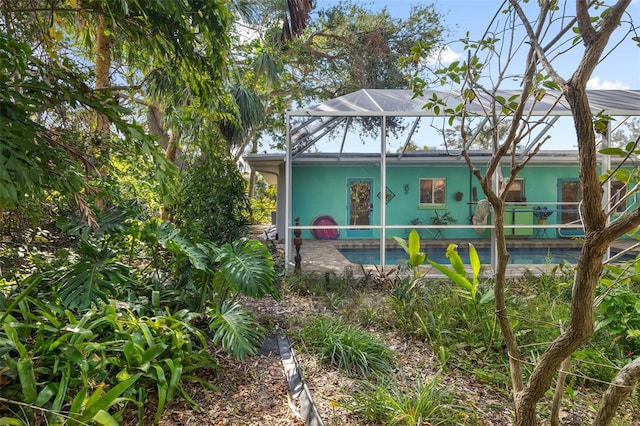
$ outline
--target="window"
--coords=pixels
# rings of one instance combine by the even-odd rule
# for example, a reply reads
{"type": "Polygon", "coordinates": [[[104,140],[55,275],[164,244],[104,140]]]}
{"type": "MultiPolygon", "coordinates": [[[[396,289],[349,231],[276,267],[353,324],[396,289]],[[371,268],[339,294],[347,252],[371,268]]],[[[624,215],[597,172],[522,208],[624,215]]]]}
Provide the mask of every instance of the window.
{"type": "Polygon", "coordinates": [[[511,184],[508,189],[506,200],[508,202],[522,202],[526,201],[524,189],[524,179],[520,178],[516,178],[511,184]]]}
{"type": "MultiPolygon", "coordinates": [[[[611,207],[614,207],[621,199],[625,197],[626,193],[626,185],[622,182],[614,179],[611,183],[611,207]]],[[[626,200],[619,204],[615,209],[615,213],[622,213],[626,210],[627,206],[626,200]]]]}
{"type": "Polygon", "coordinates": [[[419,202],[420,206],[428,206],[445,205],[446,201],[446,179],[442,178],[420,178],[420,197],[419,202]]]}

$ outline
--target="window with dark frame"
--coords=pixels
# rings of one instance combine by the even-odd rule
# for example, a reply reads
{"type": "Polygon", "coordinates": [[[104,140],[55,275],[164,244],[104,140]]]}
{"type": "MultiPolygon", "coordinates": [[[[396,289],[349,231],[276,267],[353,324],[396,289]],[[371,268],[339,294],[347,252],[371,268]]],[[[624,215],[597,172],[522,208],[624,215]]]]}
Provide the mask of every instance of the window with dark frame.
{"type": "Polygon", "coordinates": [[[420,178],[420,183],[419,206],[441,206],[446,204],[446,179],[442,178],[420,178]]]}
{"type": "Polygon", "coordinates": [[[524,188],[525,187],[523,178],[516,178],[510,185],[507,193],[506,202],[525,202],[526,200],[524,188]]]}

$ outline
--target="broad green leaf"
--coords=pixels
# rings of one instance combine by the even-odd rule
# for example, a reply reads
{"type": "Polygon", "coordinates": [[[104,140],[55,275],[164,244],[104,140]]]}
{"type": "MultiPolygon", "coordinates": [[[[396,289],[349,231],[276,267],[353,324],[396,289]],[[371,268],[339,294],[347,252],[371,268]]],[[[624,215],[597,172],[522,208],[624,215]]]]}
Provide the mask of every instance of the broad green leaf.
{"type": "Polygon", "coordinates": [[[426,253],[420,252],[420,237],[418,233],[415,229],[412,229],[406,241],[399,237],[394,236],[390,237],[392,239],[397,242],[400,247],[402,247],[405,252],[409,257],[408,264],[413,267],[417,267],[425,263],[426,257],[426,253]]]}
{"type": "Polygon", "coordinates": [[[73,419],[78,419],[81,417],[86,396],[87,391],[87,387],[85,384],[80,390],[73,399],[69,413],[70,417],[73,419]]]}
{"type": "Polygon", "coordinates": [[[24,402],[30,404],[35,402],[37,398],[37,390],[33,362],[32,358],[27,358],[18,360],[17,365],[18,374],[20,381],[24,402]]]}
{"type": "Polygon", "coordinates": [[[5,315],[5,320],[2,325],[4,331],[9,341],[11,341],[18,352],[19,356],[24,359],[28,357],[28,352],[26,348],[20,341],[15,325],[17,322],[13,317],[9,315],[5,315]]]}
{"type": "Polygon", "coordinates": [[[409,265],[416,267],[421,265],[425,263],[426,257],[426,253],[418,253],[411,256],[410,255],[409,261],[409,265]]]}
{"type": "Polygon", "coordinates": [[[444,274],[453,281],[461,286],[470,292],[473,290],[473,285],[468,280],[465,276],[459,274],[445,266],[431,260],[432,259],[426,259],[430,264],[444,274]]]}
{"type": "Polygon", "coordinates": [[[145,340],[146,344],[150,347],[154,346],[156,344],[155,341],[154,335],[149,328],[149,326],[145,323],[141,321],[138,321],[136,325],[141,330],[145,340]]]}
{"type": "MultiPolygon", "coordinates": [[[[91,399],[92,403],[86,405],[85,410],[80,420],[87,422],[93,418],[100,410],[107,410],[115,402],[118,397],[128,389],[132,387],[142,374],[137,374],[125,381],[118,384],[102,395],[97,400],[93,400],[93,394],[91,399]]],[[[103,392],[99,389],[94,394],[103,392]]]]}
{"type": "Polygon", "coordinates": [[[5,426],[26,426],[24,422],[22,420],[15,418],[1,417],[0,420],[0,425],[5,426]]]}
{"type": "Polygon", "coordinates": [[[39,393],[34,405],[41,407],[45,406],[48,402],[56,393],[58,389],[58,383],[49,382],[39,393]]]}
{"type": "Polygon", "coordinates": [[[488,290],[490,291],[485,292],[480,298],[478,302],[481,306],[482,305],[492,302],[495,298],[495,294],[492,290],[488,290]]]}
{"type": "Polygon", "coordinates": [[[174,398],[175,392],[178,387],[180,383],[180,379],[182,378],[182,374],[183,368],[181,359],[164,359],[165,363],[168,365],[171,372],[168,389],[168,393],[167,397],[169,401],[174,398]]]}
{"type": "Polygon", "coordinates": [[[164,371],[159,365],[154,365],[155,376],[154,378],[156,382],[157,386],[158,396],[157,394],[158,400],[157,407],[154,422],[156,424],[159,422],[162,412],[167,401],[168,385],[164,371]]]}
{"type": "Polygon", "coordinates": [[[474,282],[477,282],[480,272],[481,268],[481,264],[479,256],[475,247],[473,244],[469,244],[469,254],[470,264],[472,269],[473,277],[474,282]]]}
{"type": "Polygon", "coordinates": [[[165,352],[168,347],[168,345],[164,343],[159,343],[150,347],[142,354],[141,361],[142,364],[150,362],[156,358],[164,352],[165,352]]]}
{"type": "Polygon", "coordinates": [[[623,158],[627,155],[625,151],[618,147],[612,147],[608,148],[604,148],[599,150],[600,153],[606,155],[611,155],[615,156],[616,155],[623,158]]]}
{"type": "MultiPolygon", "coordinates": [[[[56,397],[50,407],[53,413],[61,412],[62,407],[65,402],[68,385],[70,378],[70,371],[71,373],[70,363],[67,361],[65,364],[64,368],[61,368],[61,379],[58,385],[56,397]]],[[[51,424],[53,421],[53,414],[47,417],[51,424]]]]}
{"type": "Polygon", "coordinates": [[[123,369],[116,375],[116,379],[120,382],[124,381],[132,377],[132,373],[131,375],[126,368],[124,369],[123,369]]]}
{"type": "Polygon", "coordinates": [[[255,240],[240,240],[229,244],[224,244],[218,251],[216,260],[220,265],[220,272],[226,282],[237,292],[246,296],[259,298],[269,294],[277,300],[281,297],[275,285],[275,272],[272,258],[265,245],[255,240]]]}
{"type": "Polygon", "coordinates": [[[142,358],[143,348],[131,340],[127,340],[123,346],[123,352],[126,360],[129,365],[134,366],[139,366],[141,362],[142,358]]]}
{"type": "Polygon", "coordinates": [[[213,342],[222,344],[222,347],[236,359],[243,359],[248,355],[254,355],[261,341],[262,335],[258,324],[249,311],[243,310],[238,302],[231,302],[225,301],[216,312],[212,313],[212,322],[209,328],[214,331],[213,342]]]}
{"type": "Polygon", "coordinates": [[[449,244],[446,251],[445,255],[449,260],[454,269],[457,273],[462,275],[466,275],[464,264],[462,260],[457,251],[457,244],[449,244]]]}
{"type": "Polygon", "coordinates": [[[412,256],[416,255],[420,253],[420,238],[418,233],[414,228],[409,234],[408,238],[408,242],[409,256],[414,257],[412,256]]]}
{"type": "Polygon", "coordinates": [[[49,351],[53,351],[54,350],[59,346],[66,341],[71,337],[72,333],[65,333],[57,339],[50,345],[49,350],[49,351]]]}
{"type": "Polygon", "coordinates": [[[407,243],[408,242],[404,239],[396,236],[389,237],[394,240],[405,252],[408,256],[410,254],[409,249],[407,243]]]}
{"type": "Polygon", "coordinates": [[[121,424],[117,420],[110,415],[107,411],[103,410],[99,410],[97,414],[91,419],[95,422],[100,425],[105,426],[118,426],[121,424]]]}

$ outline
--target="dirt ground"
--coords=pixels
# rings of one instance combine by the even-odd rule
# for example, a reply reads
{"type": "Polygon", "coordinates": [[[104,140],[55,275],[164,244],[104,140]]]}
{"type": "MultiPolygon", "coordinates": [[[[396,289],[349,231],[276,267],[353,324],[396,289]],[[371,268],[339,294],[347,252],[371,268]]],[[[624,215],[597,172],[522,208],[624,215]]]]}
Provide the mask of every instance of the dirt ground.
{"type": "MultiPolygon", "coordinates": [[[[222,353],[217,353],[216,357],[221,367],[220,373],[208,379],[219,389],[215,391],[204,390],[200,384],[190,384],[187,391],[200,408],[193,408],[185,399],[177,398],[166,408],[160,424],[166,426],[191,425],[257,425],[264,426],[305,425],[298,413],[298,404],[289,397],[288,388],[281,360],[278,354],[258,355],[239,361],[234,361],[222,353]]],[[[340,402],[353,393],[355,382],[340,372],[326,366],[313,357],[298,351],[296,355],[303,369],[304,378],[325,425],[366,425],[342,406],[340,402]]],[[[448,374],[442,384],[459,393],[464,388],[465,400],[455,402],[476,411],[483,424],[490,426],[504,426],[512,424],[507,400],[501,395],[487,390],[484,386],[448,374]]],[[[298,296],[286,296],[279,303],[269,298],[261,300],[246,300],[246,306],[255,312],[262,323],[277,328],[292,322],[297,324],[302,317],[327,313],[325,302],[298,296]]],[[[392,336],[384,336],[397,354],[400,362],[397,372],[399,380],[418,371],[425,380],[437,374],[437,362],[426,346],[419,343],[406,344],[392,336]]]]}

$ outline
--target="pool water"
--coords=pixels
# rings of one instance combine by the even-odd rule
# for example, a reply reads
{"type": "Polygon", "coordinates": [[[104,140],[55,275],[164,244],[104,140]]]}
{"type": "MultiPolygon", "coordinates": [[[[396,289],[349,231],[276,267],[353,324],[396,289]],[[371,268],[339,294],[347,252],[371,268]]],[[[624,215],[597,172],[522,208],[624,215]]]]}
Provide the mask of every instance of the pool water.
{"type": "MultiPolygon", "coordinates": [[[[510,255],[509,264],[557,264],[566,260],[571,263],[576,263],[580,252],[580,248],[560,247],[549,248],[545,247],[517,247],[508,249],[510,255]]],[[[380,252],[378,248],[339,248],[340,253],[352,263],[357,264],[380,264],[380,252]]],[[[400,248],[386,249],[386,265],[399,265],[409,258],[404,250],[400,248]]],[[[431,248],[426,250],[428,258],[438,263],[449,264],[444,248],[431,248]]],[[[489,264],[491,260],[490,248],[476,248],[482,264],[489,264]]],[[[458,252],[466,264],[469,259],[469,251],[467,247],[458,247],[458,252]]],[[[625,255],[620,260],[633,260],[635,255],[625,255]]]]}

